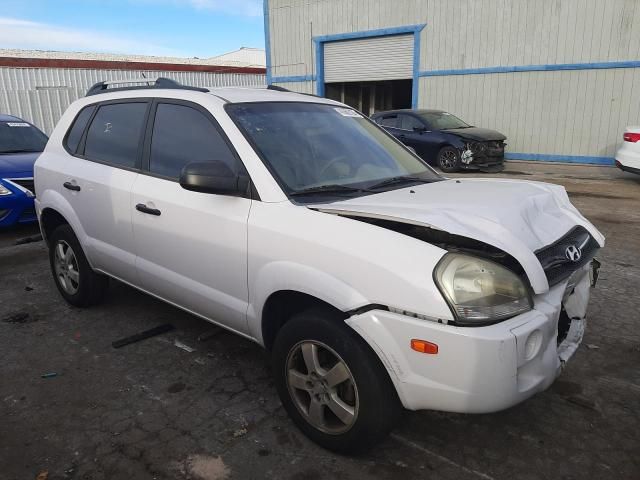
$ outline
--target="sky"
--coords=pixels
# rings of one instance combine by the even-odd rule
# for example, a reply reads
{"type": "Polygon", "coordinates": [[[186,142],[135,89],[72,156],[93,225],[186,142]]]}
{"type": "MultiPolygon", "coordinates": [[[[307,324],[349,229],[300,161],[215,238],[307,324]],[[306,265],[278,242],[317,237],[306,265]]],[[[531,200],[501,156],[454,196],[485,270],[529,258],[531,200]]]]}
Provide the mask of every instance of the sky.
{"type": "Polygon", "coordinates": [[[264,48],[264,37],[262,0],[0,0],[0,48],[115,53],[206,58],[244,47],[264,48]]]}

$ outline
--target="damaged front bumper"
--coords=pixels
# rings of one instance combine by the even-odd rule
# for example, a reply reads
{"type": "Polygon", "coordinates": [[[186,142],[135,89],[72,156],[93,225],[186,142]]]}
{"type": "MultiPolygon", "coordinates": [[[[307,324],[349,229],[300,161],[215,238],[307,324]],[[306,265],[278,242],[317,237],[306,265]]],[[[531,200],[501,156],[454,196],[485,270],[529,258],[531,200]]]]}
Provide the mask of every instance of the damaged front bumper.
{"type": "Polygon", "coordinates": [[[403,404],[409,410],[431,409],[463,413],[488,413],[508,408],[549,387],[560,373],[564,364],[574,354],[583,338],[586,322],[586,312],[591,284],[590,263],[578,270],[568,279],[552,287],[549,291],[534,298],[534,308],[530,311],[498,324],[475,328],[451,326],[432,321],[418,319],[382,310],[375,310],[351,317],[346,322],[360,334],[374,349],[389,372],[403,404]],[[411,339],[425,340],[438,345],[438,353],[431,355],[416,352],[410,348],[411,339]]]}
{"type": "Polygon", "coordinates": [[[504,170],[504,144],[498,145],[491,145],[492,141],[487,144],[482,144],[482,148],[478,148],[478,144],[471,145],[467,144],[460,150],[461,168],[469,170],[491,171],[492,172],[504,170]]]}

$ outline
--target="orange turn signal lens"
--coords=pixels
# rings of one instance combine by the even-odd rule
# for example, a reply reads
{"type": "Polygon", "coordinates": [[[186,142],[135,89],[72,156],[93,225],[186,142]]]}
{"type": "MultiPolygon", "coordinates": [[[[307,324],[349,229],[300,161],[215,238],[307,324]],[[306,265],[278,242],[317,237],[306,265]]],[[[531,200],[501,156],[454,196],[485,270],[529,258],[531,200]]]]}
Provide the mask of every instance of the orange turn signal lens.
{"type": "Polygon", "coordinates": [[[438,345],[434,343],[422,340],[416,339],[411,339],[411,348],[416,351],[421,353],[430,354],[438,354],[438,345]]]}

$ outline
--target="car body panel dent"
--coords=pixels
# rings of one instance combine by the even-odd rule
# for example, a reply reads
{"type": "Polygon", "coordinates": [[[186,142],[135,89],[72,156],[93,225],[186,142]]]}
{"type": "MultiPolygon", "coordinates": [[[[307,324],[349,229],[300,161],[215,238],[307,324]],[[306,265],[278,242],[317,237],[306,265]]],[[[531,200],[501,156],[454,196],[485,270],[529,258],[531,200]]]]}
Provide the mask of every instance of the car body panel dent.
{"type": "Polygon", "coordinates": [[[328,213],[369,216],[413,223],[445,231],[449,233],[475,239],[496,247],[516,258],[526,272],[535,294],[545,292],[549,287],[544,271],[534,252],[543,247],[552,243],[577,225],[582,225],[593,235],[600,245],[604,246],[604,236],[570,204],[565,188],[537,182],[505,180],[464,179],[460,180],[451,180],[416,186],[348,200],[311,206],[328,213]],[[483,206],[481,210],[475,210],[469,206],[478,203],[480,198],[483,206]],[[456,198],[456,206],[452,206],[451,198],[456,198]]]}

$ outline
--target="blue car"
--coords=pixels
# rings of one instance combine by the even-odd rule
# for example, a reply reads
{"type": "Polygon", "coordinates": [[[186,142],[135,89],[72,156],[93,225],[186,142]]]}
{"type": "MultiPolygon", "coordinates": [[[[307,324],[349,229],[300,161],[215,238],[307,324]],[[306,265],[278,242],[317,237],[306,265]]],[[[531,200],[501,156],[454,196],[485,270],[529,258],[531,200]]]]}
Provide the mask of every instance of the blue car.
{"type": "Polygon", "coordinates": [[[44,149],[49,138],[35,126],[19,118],[13,116],[0,114],[0,228],[12,226],[16,224],[28,223],[37,221],[34,206],[34,200],[35,196],[33,174],[34,163],[39,155],[44,149]]]}

